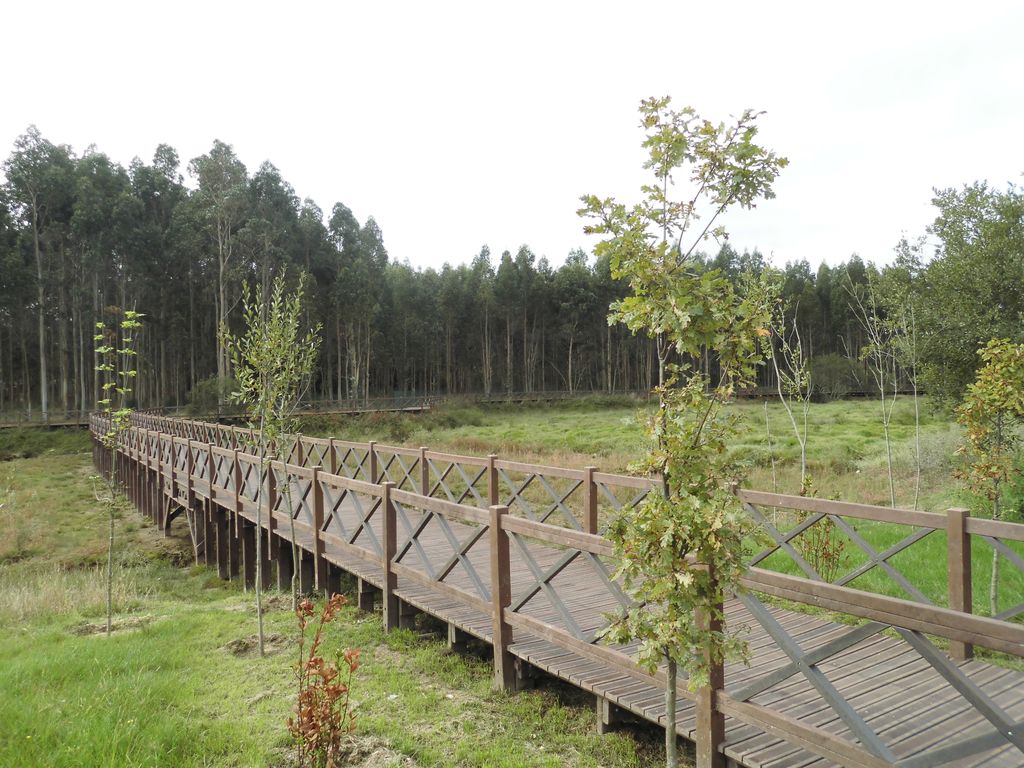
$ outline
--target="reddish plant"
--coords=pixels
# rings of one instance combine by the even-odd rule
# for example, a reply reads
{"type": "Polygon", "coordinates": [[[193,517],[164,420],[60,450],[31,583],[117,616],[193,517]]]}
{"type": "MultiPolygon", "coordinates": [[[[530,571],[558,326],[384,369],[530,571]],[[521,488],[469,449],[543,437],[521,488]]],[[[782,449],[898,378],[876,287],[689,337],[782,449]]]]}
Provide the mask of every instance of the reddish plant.
{"type": "Polygon", "coordinates": [[[324,629],[335,617],[348,600],[342,595],[335,594],[325,603],[318,616],[314,603],[306,598],[295,608],[299,626],[297,675],[298,685],[298,699],[295,708],[295,717],[288,718],[288,727],[297,747],[298,765],[319,768],[335,768],[341,764],[344,736],[355,729],[355,716],[350,705],[350,687],[353,675],[359,665],[360,650],[348,649],[336,652],[333,662],[324,658],[322,651],[324,629]]]}

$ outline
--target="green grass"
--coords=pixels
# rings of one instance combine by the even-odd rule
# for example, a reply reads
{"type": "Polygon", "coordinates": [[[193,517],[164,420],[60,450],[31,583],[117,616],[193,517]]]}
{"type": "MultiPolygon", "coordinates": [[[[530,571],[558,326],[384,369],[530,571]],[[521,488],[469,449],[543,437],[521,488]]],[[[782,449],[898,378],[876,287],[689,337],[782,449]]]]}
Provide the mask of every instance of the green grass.
{"type": "MultiPolygon", "coordinates": [[[[52,454],[0,464],[0,524],[7,535],[0,542],[0,659],[0,766],[288,766],[293,764],[285,724],[294,700],[294,620],[285,597],[271,592],[267,626],[276,651],[264,659],[229,651],[229,642],[252,638],[256,626],[251,598],[204,567],[190,566],[187,542],[165,538],[131,509],[118,517],[114,634],[108,639],[101,631],[105,614],[102,570],[107,512],[95,500],[88,454],[52,454]]],[[[384,635],[380,616],[346,608],[328,633],[328,648],[358,647],[364,651],[353,694],[359,717],[351,764],[373,766],[640,766],[659,762],[661,736],[650,727],[596,737],[592,698],[553,681],[514,696],[493,692],[491,665],[483,653],[449,654],[435,626],[384,635]]]]}
{"type": "MultiPolygon", "coordinates": [[[[595,464],[605,471],[624,472],[646,449],[644,423],[653,410],[646,400],[597,399],[537,406],[445,407],[422,414],[376,414],[354,417],[307,417],[300,425],[306,434],[418,447],[480,455],[494,452],[503,457],[576,467],[595,464]]],[[[876,504],[889,504],[885,443],[875,400],[852,400],[812,405],[808,417],[808,470],[819,495],[876,504]]],[[[730,448],[746,469],[746,486],[788,493],[799,493],[799,446],[787,416],[778,401],[769,401],[768,412],[773,447],[769,451],[763,402],[741,401],[729,406],[728,412],[738,417],[739,431],[730,448]],[[776,466],[774,480],[771,467],[773,454],[776,466]]],[[[945,414],[933,412],[925,402],[921,407],[922,480],[920,508],[941,510],[965,500],[953,481],[954,455],[960,432],[945,414]]],[[[915,457],[913,404],[906,397],[897,403],[890,426],[897,505],[911,506],[914,496],[915,457]]]]}
{"type": "Polygon", "coordinates": [[[88,430],[80,428],[37,428],[0,428],[0,461],[6,461],[16,458],[28,458],[44,455],[59,455],[89,451],[90,444],[88,430]]]}

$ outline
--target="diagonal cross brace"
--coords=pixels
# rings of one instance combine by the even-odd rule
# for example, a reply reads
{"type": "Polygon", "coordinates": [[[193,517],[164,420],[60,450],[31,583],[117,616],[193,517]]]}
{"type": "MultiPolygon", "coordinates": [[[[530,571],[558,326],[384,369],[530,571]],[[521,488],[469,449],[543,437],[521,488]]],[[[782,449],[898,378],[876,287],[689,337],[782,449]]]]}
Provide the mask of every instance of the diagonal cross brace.
{"type": "Polygon", "coordinates": [[[895,627],[896,631],[977,711],[990,722],[1005,739],[1024,754],[1024,731],[975,683],[954,663],[919,632],[912,630],[895,627]]]}
{"type": "MultiPolygon", "coordinates": [[[[444,516],[435,514],[434,518],[455,553],[453,559],[462,565],[478,593],[484,600],[489,602],[491,598],[489,591],[481,580],[476,570],[466,555],[469,549],[490,527],[482,527],[475,530],[475,535],[469,537],[468,544],[464,545],[457,538],[448,521],[444,516]]],[[[451,571],[454,567],[453,561],[449,560],[434,579],[441,582],[451,571]]]]}
{"type": "Polygon", "coordinates": [[[521,495],[536,478],[535,474],[528,475],[525,481],[517,486],[503,469],[498,469],[498,475],[505,483],[511,492],[511,496],[507,500],[503,502],[511,509],[514,503],[518,502],[521,509],[527,518],[533,521],[537,520],[530,502],[521,495]]]}
{"type": "Polygon", "coordinates": [[[742,502],[743,507],[768,533],[776,543],[776,546],[761,553],[751,561],[749,565],[754,566],[781,548],[792,558],[808,577],[816,581],[825,581],[820,575],[799,553],[790,542],[825,516],[822,512],[810,516],[783,535],[758,508],[748,502],[742,502]]]}
{"type": "MultiPolygon", "coordinates": [[[[813,650],[802,653],[801,660],[806,666],[814,665],[853,646],[885,629],[888,625],[877,622],[870,622],[854,629],[832,640],[813,650]]],[[[743,702],[769,689],[801,671],[798,665],[792,662],[751,682],[735,693],[730,695],[736,700],[743,702]]]]}
{"type": "MultiPolygon", "coordinates": [[[[544,574],[545,580],[550,581],[581,555],[586,556],[600,579],[615,598],[622,608],[627,610],[636,607],[637,603],[626,596],[619,585],[611,577],[605,565],[596,554],[579,550],[567,550],[544,574]]],[[[519,610],[535,596],[541,589],[540,582],[536,581],[522,593],[511,604],[511,610],[514,612],[519,610]]]]}
{"type": "MultiPolygon", "coordinates": [[[[830,519],[845,532],[850,539],[870,558],[870,563],[863,573],[876,566],[881,568],[902,588],[911,596],[922,602],[933,606],[933,602],[929,599],[888,562],[887,559],[932,532],[933,529],[922,529],[909,536],[886,552],[880,554],[847,523],[840,517],[833,515],[828,515],[830,519]]],[[[851,581],[853,577],[840,579],[837,584],[841,585],[851,581]]]]}
{"type": "Polygon", "coordinates": [[[419,459],[416,457],[408,468],[402,460],[400,454],[395,453],[383,464],[382,471],[385,479],[394,483],[394,479],[391,475],[391,468],[396,462],[402,470],[403,476],[401,480],[395,485],[400,489],[407,480],[415,491],[416,482],[410,472],[417,466],[419,459]]]}
{"type": "Polygon", "coordinates": [[[336,500],[333,496],[329,487],[324,486],[324,494],[326,505],[330,511],[326,516],[328,526],[331,520],[336,522],[340,530],[342,537],[348,540],[348,530],[342,518],[340,508],[345,499],[351,493],[346,489],[342,489],[340,496],[336,500]]]}
{"type": "Polygon", "coordinates": [[[565,505],[565,501],[579,488],[583,485],[583,481],[576,481],[574,485],[566,492],[560,495],[550,484],[543,475],[537,475],[538,481],[543,485],[545,489],[554,501],[554,504],[547,506],[546,510],[540,520],[546,523],[548,519],[556,510],[560,511],[570,526],[577,530],[582,530],[582,527],[577,519],[570,509],[565,505]]]}
{"type": "Polygon", "coordinates": [[[455,503],[462,503],[471,493],[478,505],[482,506],[486,506],[482,498],[476,489],[475,484],[483,477],[487,470],[486,467],[480,469],[472,481],[469,478],[460,464],[456,462],[453,465],[467,486],[455,503]]]}
{"type": "Polygon", "coordinates": [[[346,538],[349,544],[357,546],[356,542],[361,533],[365,532],[371,543],[373,550],[377,555],[381,555],[383,551],[382,547],[369,521],[380,506],[380,500],[375,498],[370,507],[369,511],[364,513],[362,505],[357,495],[350,491],[346,494],[352,501],[360,521],[350,538],[346,538]]]}
{"type": "Polygon", "coordinates": [[[855,711],[823,673],[813,664],[806,663],[807,655],[757,598],[750,594],[740,594],[739,598],[745,606],[804,676],[814,687],[864,747],[872,754],[891,763],[896,763],[896,757],[872,729],[855,711]]]}
{"type": "MultiPolygon", "coordinates": [[[[1000,733],[988,733],[963,740],[947,746],[933,749],[896,762],[897,768],[934,768],[984,752],[1005,745],[1005,737],[1000,733]]],[[[1013,731],[1024,731],[1024,721],[1014,726],[1013,731]]]]}
{"type": "MultiPolygon", "coordinates": [[[[532,556],[518,533],[509,532],[509,538],[515,542],[521,553],[524,562],[550,603],[560,615],[566,627],[578,640],[585,641],[582,631],[564,603],[549,582],[557,573],[544,574],[532,556]]],[[[574,552],[574,557],[579,553],[574,552]]]]}
{"type": "Polygon", "coordinates": [[[394,556],[393,562],[400,562],[411,547],[415,547],[426,572],[432,580],[437,580],[436,573],[418,538],[434,515],[432,511],[425,511],[417,525],[413,527],[403,506],[396,502],[393,502],[397,518],[402,524],[408,534],[408,538],[394,556]]]}
{"type": "MultiPolygon", "coordinates": [[[[1012,549],[1004,542],[998,538],[987,536],[982,536],[997,552],[1007,559],[1019,570],[1024,574],[1024,560],[1012,549]]],[[[1007,620],[1016,616],[1024,612],[1024,602],[1005,610],[995,615],[994,618],[1001,620],[1007,620]]]]}
{"type": "Polygon", "coordinates": [[[597,488],[602,492],[616,511],[621,510],[624,506],[629,507],[635,506],[645,499],[651,490],[643,490],[634,497],[630,502],[623,504],[613,492],[603,483],[596,483],[597,488]]]}

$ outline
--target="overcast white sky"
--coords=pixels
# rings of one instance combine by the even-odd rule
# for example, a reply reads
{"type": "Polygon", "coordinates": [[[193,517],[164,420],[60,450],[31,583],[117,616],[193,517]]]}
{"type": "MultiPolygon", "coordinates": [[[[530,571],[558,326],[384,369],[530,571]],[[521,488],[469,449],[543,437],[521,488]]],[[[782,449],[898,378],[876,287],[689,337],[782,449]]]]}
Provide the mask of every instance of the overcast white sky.
{"type": "Polygon", "coordinates": [[[642,97],[666,94],[717,121],[748,107],[763,109],[761,140],[792,161],[776,184],[777,198],[727,221],[736,248],[758,248],[778,264],[797,259],[837,262],[856,252],[867,260],[886,262],[902,233],[916,237],[932,219],[932,187],[958,186],[982,178],[1001,188],[1024,172],[1024,3],[920,3],[630,2],[400,3],[284,2],[57,2],[5,3],[0,14],[0,56],[6,85],[0,104],[0,157],[32,122],[51,140],[82,150],[91,143],[125,165],[136,155],[148,161],[160,141],[176,147],[184,165],[218,138],[231,144],[251,171],[269,158],[302,197],[311,197],[327,212],[341,200],[361,219],[376,217],[392,258],[425,267],[469,260],[486,242],[495,254],[525,243],[557,265],[573,247],[591,248],[575,212],[580,194],[591,192],[633,202],[644,179],[636,106],[642,97]]]}

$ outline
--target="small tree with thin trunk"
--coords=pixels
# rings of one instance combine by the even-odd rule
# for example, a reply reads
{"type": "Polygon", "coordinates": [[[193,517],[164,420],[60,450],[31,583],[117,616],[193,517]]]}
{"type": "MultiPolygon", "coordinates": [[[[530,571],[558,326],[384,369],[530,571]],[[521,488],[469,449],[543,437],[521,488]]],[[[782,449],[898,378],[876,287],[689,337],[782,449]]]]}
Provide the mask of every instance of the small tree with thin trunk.
{"type": "Polygon", "coordinates": [[[717,270],[704,270],[693,254],[709,236],[725,237],[718,218],[730,207],[752,208],[758,199],[772,197],[771,184],[787,161],[755,144],[757,113],[747,110],[730,126],[703,121],[691,108],[674,110],[668,97],[643,100],[639,111],[654,182],[643,187],[643,200],[630,208],[610,198],[584,197],[580,215],[591,221],[585,231],[606,237],[596,248],[599,257],[608,255],[613,277],[629,281],[633,294],[613,304],[609,322],[623,322],[633,331],[656,338],[659,365],[658,410],[650,425],[653,445],[642,468],[660,474],[662,488],[612,521],[608,534],[614,545],[619,577],[637,605],[613,621],[603,636],[613,643],[641,640],[637,660],[652,672],[663,664],[666,672],[666,759],[669,766],[677,765],[675,724],[677,669],[681,665],[693,690],[709,685],[711,669],[730,653],[742,653],[745,645],[723,625],[722,606],[726,595],[737,587],[743,568],[744,519],[727,487],[736,469],[725,448],[731,422],[721,411],[736,387],[748,385],[760,356],[758,339],[768,334],[769,294],[758,281],[748,280],[749,291],[739,291],[717,270]],[[691,192],[679,201],[670,197],[674,173],[688,174],[691,192]],[[715,381],[700,366],[703,355],[714,355],[719,371],[715,381]]]}
{"type": "Polygon", "coordinates": [[[810,490],[806,469],[807,465],[808,414],[814,389],[810,366],[810,358],[804,347],[797,322],[797,307],[793,307],[792,322],[787,319],[784,305],[779,303],[773,312],[771,324],[772,336],[768,344],[769,355],[775,374],[777,393],[791,424],[792,430],[800,448],[800,494],[807,494],[810,490]]]}
{"type": "Polygon", "coordinates": [[[111,635],[113,604],[113,560],[116,516],[122,494],[118,472],[117,449],[123,436],[130,426],[132,409],[127,406],[137,372],[134,366],[136,334],[141,327],[142,313],[111,307],[105,311],[120,318],[109,324],[102,320],[97,322],[95,336],[96,369],[101,379],[101,398],[96,402],[107,421],[106,430],[99,439],[109,454],[110,470],[103,476],[106,484],[106,494],[100,499],[108,508],[108,545],[106,575],[106,635],[111,635]]]}
{"type": "MultiPolygon", "coordinates": [[[[1014,344],[1006,339],[993,339],[978,351],[984,365],[979,370],[975,382],[969,385],[962,404],[957,408],[957,419],[965,431],[965,442],[957,451],[967,459],[967,466],[957,473],[974,492],[982,496],[991,504],[992,519],[1001,519],[1003,497],[1020,448],[1020,431],[1024,423],[1024,344],[1014,344]]],[[[991,615],[998,614],[999,580],[999,551],[994,548],[989,597],[991,615]]]]}
{"type": "Polygon", "coordinates": [[[887,469],[891,506],[896,507],[895,481],[890,426],[899,390],[898,383],[899,365],[895,347],[893,343],[893,329],[886,320],[876,294],[876,286],[870,282],[865,293],[858,289],[847,274],[846,288],[851,300],[850,308],[864,331],[867,341],[860,353],[860,359],[866,363],[878,390],[881,420],[886,449],[887,469]]]}
{"type": "MultiPolygon", "coordinates": [[[[238,388],[231,398],[246,407],[256,443],[260,483],[273,469],[272,461],[287,461],[292,414],[308,382],[316,360],[320,342],[319,324],[302,334],[303,312],[302,305],[305,276],[301,277],[294,293],[287,293],[284,276],[275,279],[267,296],[260,284],[251,292],[247,285],[243,294],[243,315],[247,331],[241,336],[234,336],[226,328],[222,329],[225,345],[230,352],[238,388]]],[[[264,639],[262,601],[262,568],[256,567],[255,590],[259,653],[264,654],[264,639]]],[[[291,544],[294,567],[291,587],[294,610],[298,595],[299,555],[293,519],[289,514],[291,544]]],[[[256,506],[256,563],[262,562],[262,504],[256,506]]],[[[291,509],[290,483],[285,483],[284,491],[287,507],[291,509]]]]}

